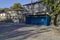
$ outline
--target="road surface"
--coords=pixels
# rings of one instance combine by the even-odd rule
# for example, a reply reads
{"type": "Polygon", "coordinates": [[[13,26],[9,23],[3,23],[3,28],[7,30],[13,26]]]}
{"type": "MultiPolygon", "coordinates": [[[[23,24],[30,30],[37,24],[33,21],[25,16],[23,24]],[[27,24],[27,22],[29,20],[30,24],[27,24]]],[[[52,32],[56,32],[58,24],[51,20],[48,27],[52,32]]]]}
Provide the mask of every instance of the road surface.
{"type": "Polygon", "coordinates": [[[34,25],[30,25],[22,24],[18,24],[8,23],[10,24],[3,23],[5,24],[0,24],[0,40],[60,40],[60,36],[57,36],[55,32],[50,28],[52,26],[46,26],[34,25]]]}

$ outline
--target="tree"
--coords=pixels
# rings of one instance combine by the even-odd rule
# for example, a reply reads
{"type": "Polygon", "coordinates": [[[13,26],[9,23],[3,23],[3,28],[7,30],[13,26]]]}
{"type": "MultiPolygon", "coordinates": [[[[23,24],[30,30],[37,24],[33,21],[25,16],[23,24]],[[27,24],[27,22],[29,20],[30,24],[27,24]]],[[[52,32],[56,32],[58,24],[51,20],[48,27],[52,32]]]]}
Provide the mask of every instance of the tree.
{"type": "Polygon", "coordinates": [[[60,0],[42,0],[42,4],[45,5],[49,6],[50,8],[50,14],[53,15],[58,14],[60,10],[60,0]]]}
{"type": "Polygon", "coordinates": [[[19,3],[14,3],[12,7],[9,7],[13,9],[18,9],[22,8],[21,4],[19,3]]]}
{"type": "Polygon", "coordinates": [[[60,15],[59,12],[60,14],[60,0],[42,0],[42,4],[44,5],[48,5],[50,8],[50,16],[54,16],[55,15],[54,21],[54,25],[58,25],[59,27],[60,23],[60,17],[59,19],[60,15]]]}

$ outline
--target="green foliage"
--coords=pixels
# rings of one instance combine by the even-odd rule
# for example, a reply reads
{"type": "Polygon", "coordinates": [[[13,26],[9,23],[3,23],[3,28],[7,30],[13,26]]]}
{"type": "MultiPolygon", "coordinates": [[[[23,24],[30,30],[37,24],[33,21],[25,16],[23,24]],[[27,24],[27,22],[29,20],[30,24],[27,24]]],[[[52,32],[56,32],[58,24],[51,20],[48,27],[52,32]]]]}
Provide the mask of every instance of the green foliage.
{"type": "Polygon", "coordinates": [[[3,8],[3,10],[9,10],[9,8],[3,8]]]}
{"type": "Polygon", "coordinates": [[[19,3],[14,3],[12,7],[9,7],[13,9],[18,9],[22,8],[21,4],[19,3]]]}
{"type": "Polygon", "coordinates": [[[42,0],[42,4],[45,5],[51,6],[50,7],[50,16],[51,14],[54,15],[60,12],[60,0],[42,0]]]}

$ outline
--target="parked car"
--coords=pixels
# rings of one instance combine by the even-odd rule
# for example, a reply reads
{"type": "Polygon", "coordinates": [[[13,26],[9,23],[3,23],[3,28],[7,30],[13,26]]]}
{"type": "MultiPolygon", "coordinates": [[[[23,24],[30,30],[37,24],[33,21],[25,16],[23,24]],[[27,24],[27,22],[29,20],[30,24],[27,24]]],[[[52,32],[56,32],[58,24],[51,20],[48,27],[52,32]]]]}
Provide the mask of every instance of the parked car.
{"type": "Polygon", "coordinates": [[[13,19],[12,21],[15,23],[19,23],[19,19],[13,19]]]}

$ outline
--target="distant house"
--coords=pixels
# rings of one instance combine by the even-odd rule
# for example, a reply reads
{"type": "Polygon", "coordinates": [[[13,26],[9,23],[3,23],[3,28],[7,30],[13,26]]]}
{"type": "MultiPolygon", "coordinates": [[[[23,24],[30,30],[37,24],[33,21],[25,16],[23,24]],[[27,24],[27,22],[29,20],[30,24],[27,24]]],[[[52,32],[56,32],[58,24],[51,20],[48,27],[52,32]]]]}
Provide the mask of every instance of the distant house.
{"type": "Polygon", "coordinates": [[[15,19],[19,19],[22,23],[24,21],[26,12],[25,13],[25,9],[8,9],[6,10],[0,10],[0,20],[3,21],[1,20],[6,20],[13,19],[11,20],[15,19]]]}
{"type": "Polygon", "coordinates": [[[32,15],[40,14],[44,12],[45,12],[45,13],[49,11],[49,8],[46,6],[41,4],[42,1],[37,2],[39,1],[35,2],[23,5],[25,9],[27,9],[28,12],[34,14],[32,15]]]}
{"type": "Polygon", "coordinates": [[[10,10],[6,10],[6,14],[7,12],[11,17],[11,18],[15,17],[14,18],[21,14],[22,14],[22,10],[18,9],[8,9],[10,10]]]}
{"type": "Polygon", "coordinates": [[[2,9],[0,9],[0,21],[5,20],[6,20],[6,16],[7,16],[4,10],[2,9]]]}
{"type": "Polygon", "coordinates": [[[21,19],[19,20],[23,22],[25,18],[25,14],[26,14],[24,10],[25,9],[10,9],[5,11],[7,12],[5,13],[8,13],[10,17],[7,18],[14,19],[21,19]]]}
{"type": "Polygon", "coordinates": [[[7,18],[7,14],[5,13],[0,13],[0,21],[6,20],[7,18]]]}

